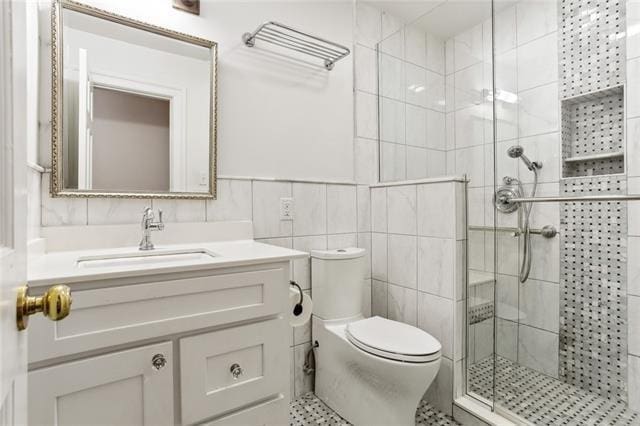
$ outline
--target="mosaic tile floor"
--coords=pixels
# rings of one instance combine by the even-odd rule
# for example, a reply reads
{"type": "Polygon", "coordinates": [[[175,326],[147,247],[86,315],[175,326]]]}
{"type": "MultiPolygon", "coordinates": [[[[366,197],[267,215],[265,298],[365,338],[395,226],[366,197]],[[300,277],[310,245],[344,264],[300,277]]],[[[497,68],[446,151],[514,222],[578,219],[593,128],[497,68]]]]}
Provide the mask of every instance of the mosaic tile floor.
{"type": "MultiPolygon", "coordinates": [[[[327,406],[312,393],[308,393],[291,402],[289,410],[290,426],[336,426],[351,425],[347,421],[343,419],[327,406]]],[[[416,425],[425,426],[447,426],[460,425],[449,416],[436,410],[423,401],[418,408],[416,415],[416,425]]]]}
{"type": "MultiPolygon", "coordinates": [[[[498,357],[496,382],[497,394],[496,402],[521,417],[536,425],[640,425],[640,415],[628,409],[625,403],[609,400],[519,365],[507,359],[498,357]]],[[[470,367],[469,372],[469,390],[487,399],[492,398],[492,358],[488,358],[470,367]]]]}

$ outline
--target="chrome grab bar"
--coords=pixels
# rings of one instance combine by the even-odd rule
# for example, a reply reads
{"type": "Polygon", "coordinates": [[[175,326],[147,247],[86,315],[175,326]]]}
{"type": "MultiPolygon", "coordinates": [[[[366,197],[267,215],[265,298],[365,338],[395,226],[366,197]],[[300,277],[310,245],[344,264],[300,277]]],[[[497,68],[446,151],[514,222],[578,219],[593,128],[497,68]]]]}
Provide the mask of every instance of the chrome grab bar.
{"type": "MultiPolygon", "coordinates": [[[[468,226],[468,230],[473,231],[491,231],[509,233],[513,233],[513,236],[518,236],[524,234],[524,231],[518,228],[514,227],[503,227],[483,226],[468,226]]],[[[546,238],[553,238],[560,233],[551,225],[547,225],[541,229],[530,229],[530,234],[538,235],[542,235],[546,238]]]]}
{"type": "Polygon", "coordinates": [[[589,195],[573,197],[562,196],[554,197],[532,197],[534,198],[520,197],[509,198],[505,201],[509,203],[535,203],[558,202],[579,202],[592,201],[596,202],[623,201],[640,201],[640,194],[627,195],[615,194],[611,194],[609,195],[589,195]]]}

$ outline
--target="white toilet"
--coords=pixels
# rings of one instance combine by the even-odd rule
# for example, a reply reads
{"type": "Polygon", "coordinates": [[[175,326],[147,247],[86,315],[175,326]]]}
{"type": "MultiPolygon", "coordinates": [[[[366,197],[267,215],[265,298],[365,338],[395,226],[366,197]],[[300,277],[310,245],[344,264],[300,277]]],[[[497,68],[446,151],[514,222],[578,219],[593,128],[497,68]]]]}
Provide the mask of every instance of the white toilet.
{"type": "Polygon", "coordinates": [[[378,317],[364,319],[362,314],[364,249],[356,248],[341,249],[311,252],[312,262],[312,283],[314,304],[313,325],[313,338],[319,345],[316,351],[316,373],[315,390],[318,397],[341,416],[356,426],[383,425],[414,425],[417,406],[439,370],[441,353],[441,345],[434,337],[416,327],[378,317]]]}

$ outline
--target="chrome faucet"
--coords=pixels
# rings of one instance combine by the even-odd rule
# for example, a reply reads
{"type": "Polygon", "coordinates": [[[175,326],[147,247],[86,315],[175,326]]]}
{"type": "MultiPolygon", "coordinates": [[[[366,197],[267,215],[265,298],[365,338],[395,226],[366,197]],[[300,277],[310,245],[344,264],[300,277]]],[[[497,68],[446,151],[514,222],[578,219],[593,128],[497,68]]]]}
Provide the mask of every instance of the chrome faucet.
{"type": "Polygon", "coordinates": [[[151,240],[151,231],[162,231],[164,228],[164,224],[162,218],[162,210],[159,209],[159,221],[154,223],[154,210],[150,207],[146,207],[143,214],[141,225],[143,235],[139,245],[139,250],[153,250],[154,246],[151,240]]]}

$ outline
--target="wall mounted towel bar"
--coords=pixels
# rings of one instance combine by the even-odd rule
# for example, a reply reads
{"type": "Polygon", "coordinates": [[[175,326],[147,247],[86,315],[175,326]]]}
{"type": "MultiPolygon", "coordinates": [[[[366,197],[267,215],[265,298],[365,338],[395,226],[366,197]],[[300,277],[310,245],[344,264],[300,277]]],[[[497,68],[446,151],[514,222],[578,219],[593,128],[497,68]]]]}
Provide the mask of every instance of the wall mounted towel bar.
{"type": "Polygon", "coordinates": [[[274,21],[270,21],[262,24],[252,33],[248,32],[242,35],[242,39],[246,46],[251,47],[255,46],[255,41],[258,40],[273,44],[283,48],[289,49],[324,60],[324,65],[327,70],[333,69],[335,63],[350,54],[350,50],[346,47],[319,37],[315,36],[274,21]]]}

